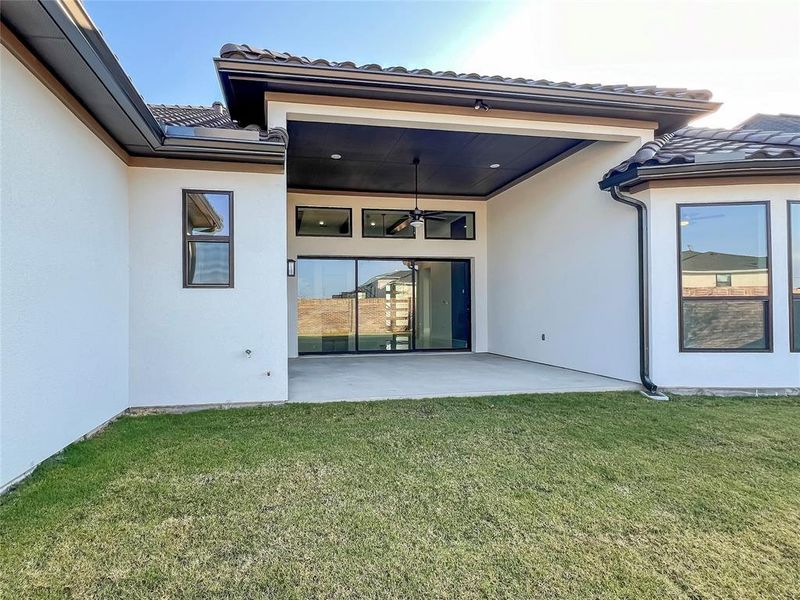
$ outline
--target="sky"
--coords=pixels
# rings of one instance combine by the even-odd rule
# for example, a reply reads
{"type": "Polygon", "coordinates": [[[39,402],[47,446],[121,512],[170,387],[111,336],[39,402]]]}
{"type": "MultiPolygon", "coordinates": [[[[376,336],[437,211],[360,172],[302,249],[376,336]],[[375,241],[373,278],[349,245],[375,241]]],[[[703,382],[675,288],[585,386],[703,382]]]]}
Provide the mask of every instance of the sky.
{"type": "Polygon", "coordinates": [[[87,9],[144,99],[151,103],[206,105],[223,99],[212,61],[225,43],[240,43],[317,58],[394,66],[589,83],[651,85],[711,90],[724,105],[718,112],[693,123],[710,127],[733,127],[755,112],[800,114],[800,0],[625,0],[607,1],[545,0],[526,2],[409,1],[405,2],[234,2],[86,0],[87,9]]]}

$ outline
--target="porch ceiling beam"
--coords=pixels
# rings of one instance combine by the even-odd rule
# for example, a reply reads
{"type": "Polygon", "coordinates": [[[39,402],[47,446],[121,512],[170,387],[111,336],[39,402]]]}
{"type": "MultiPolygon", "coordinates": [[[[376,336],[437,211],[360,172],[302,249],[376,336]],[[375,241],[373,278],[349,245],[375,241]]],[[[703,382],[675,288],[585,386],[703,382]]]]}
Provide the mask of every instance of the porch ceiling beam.
{"type": "Polygon", "coordinates": [[[652,139],[657,123],[653,122],[618,119],[583,117],[512,111],[492,110],[487,113],[476,114],[474,110],[456,107],[334,97],[319,97],[289,94],[272,94],[265,92],[269,127],[288,121],[301,121],[456,131],[495,133],[503,134],[622,142],[652,139]]]}

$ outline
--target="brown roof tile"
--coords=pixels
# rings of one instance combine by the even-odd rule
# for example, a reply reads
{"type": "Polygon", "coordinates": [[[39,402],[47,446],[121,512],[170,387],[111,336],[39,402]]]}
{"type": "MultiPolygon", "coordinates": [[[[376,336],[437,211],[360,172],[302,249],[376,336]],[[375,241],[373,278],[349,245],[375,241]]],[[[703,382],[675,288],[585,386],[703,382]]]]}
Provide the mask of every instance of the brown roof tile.
{"type": "Polygon", "coordinates": [[[552,88],[570,90],[580,90],[642,96],[652,96],[705,101],[709,101],[713,95],[707,90],[690,90],[683,88],[661,88],[654,86],[632,86],[625,84],[610,85],[594,84],[579,84],[568,82],[556,82],[543,79],[512,78],[497,75],[493,76],[486,76],[473,73],[468,74],[451,71],[434,71],[427,69],[408,69],[401,66],[385,67],[375,64],[358,65],[350,61],[336,62],[323,59],[312,59],[291,54],[262,49],[248,45],[226,44],[220,49],[220,57],[227,59],[242,59],[259,62],[330,68],[340,70],[351,70],[415,75],[447,79],[455,79],[480,82],[494,82],[519,85],[535,88],[552,88]]]}
{"type": "MultiPolygon", "coordinates": [[[[190,127],[204,127],[218,129],[226,129],[239,130],[244,129],[235,121],[231,119],[227,109],[220,103],[215,103],[211,107],[183,105],[148,104],[148,107],[155,118],[163,125],[190,127]]],[[[267,131],[259,129],[260,142],[282,143],[288,146],[288,134],[284,128],[274,128],[267,131]]]]}
{"type": "Polygon", "coordinates": [[[695,163],[698,156],[728,153],[736,160],[775,158],[800,158],[800,133],[789,133],[777,131],[742,130],[730,130],[686,127],[673,133],[669,133],[643,145],[632,157],[618,165],[605,174],[604,180],[637,167],[695,163]]]}

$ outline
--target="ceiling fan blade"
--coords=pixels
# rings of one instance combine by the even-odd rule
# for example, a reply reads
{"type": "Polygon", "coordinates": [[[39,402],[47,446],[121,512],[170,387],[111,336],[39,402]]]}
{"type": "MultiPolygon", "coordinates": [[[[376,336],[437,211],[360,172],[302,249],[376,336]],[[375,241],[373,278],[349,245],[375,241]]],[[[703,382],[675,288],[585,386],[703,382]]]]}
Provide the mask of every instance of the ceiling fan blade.
{"type": "Polygon", "coordinates": [[[409,216],[395,223],[391,228],[387,229],[389,234],[395,234],[407,228],[411,221],[411,217],[409,216]]]}
{"type": "Polygon", "coordinates": [[[426,215],[425,218],[429,220],[436,221],[449,221],[449,219],[445,217],[438,216],[434,216],[426,215]]]}
{"type": "Polygon", "coordinates": [[[441,215],[445,211],[422,211],[424,216],[427,217],[433,217],[441,215]]]}

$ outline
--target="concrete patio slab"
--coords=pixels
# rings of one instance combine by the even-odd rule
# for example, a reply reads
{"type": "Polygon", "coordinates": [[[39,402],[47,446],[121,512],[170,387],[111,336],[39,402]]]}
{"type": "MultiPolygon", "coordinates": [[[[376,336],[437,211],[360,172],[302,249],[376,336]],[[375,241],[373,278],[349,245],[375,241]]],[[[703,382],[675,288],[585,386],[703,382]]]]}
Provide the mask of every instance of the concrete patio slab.
{"type": "Polygon", "coordinates": [[[641,387],[636,383],[485,353],[439,353],[435,354],[421,354],[302,357],[289,360],[289,402],[359,401],[385,399],[463,396],[499,395],[524,393],[582,392],[597,391],[637,390],[641,387]]]}

